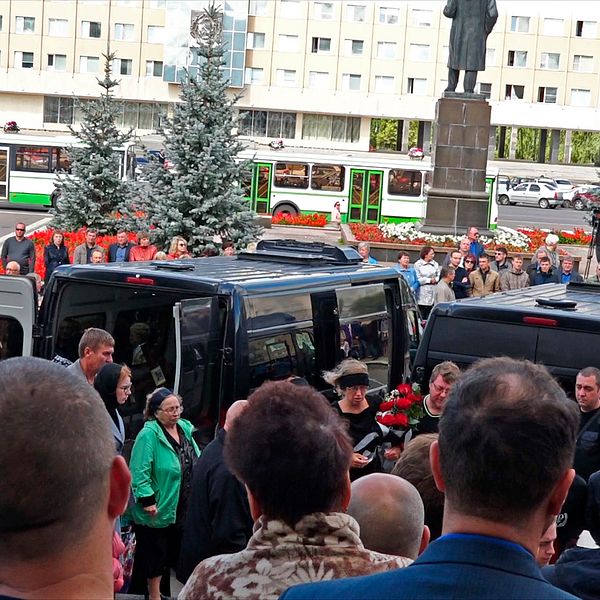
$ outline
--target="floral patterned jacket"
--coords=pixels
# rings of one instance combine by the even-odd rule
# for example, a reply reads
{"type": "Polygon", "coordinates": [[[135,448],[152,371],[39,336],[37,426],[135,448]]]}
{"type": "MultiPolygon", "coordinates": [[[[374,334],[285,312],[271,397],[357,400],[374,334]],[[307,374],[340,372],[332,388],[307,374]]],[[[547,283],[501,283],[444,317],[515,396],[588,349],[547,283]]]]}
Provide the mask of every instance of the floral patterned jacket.
{"type": "Polygon", "coordinates": [[[306,516],[297,523],[294,530],[280,520],[269,520],[263,516],[255,523],[254,532],[246,549],[235,554],[212,557],[201,562],[196,568],[179,596],[179,600],[218,600],[233,599],[256,600],[276,600],[288,587],[298,584],[371,574],[407,566],[412,560],[366,550],[360,540],[358,524],[351,516],[341,513],[315,513],[306,516]]]}

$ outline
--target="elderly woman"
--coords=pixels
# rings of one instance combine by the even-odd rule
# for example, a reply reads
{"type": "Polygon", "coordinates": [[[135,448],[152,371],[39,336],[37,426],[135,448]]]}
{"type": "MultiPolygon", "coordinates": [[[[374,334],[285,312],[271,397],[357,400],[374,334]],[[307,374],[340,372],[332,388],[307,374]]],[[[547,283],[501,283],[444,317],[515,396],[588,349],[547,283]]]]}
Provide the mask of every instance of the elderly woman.
{"type": "Polygon", "coordinates": [[[175,236],[172,240],[169,248],[168,257],[171,260],[177,259],[192,258],[188,250],[188,243],[183,237],[179,236],[175,236]]]}
{"type": "Polygon", "coordinates": [[[417,292],[417,302],[421,311],[422,316],[426,319],[429,315],[434,304],[435,290],[435,286],[439,279],[440,268],[438,264],[434,259],[435,253],[431,246],[424,246],[420,252],[420,258],[415,262],[414,266],[420,286],[417,292]]]}
{"type": "Polygon", "coordinates": [[[395,434],[376,421],[376,414],[379,404],[379,398],[376,403],[370,404],[366,396],[369,386],[369,379],[367,366],[358,360],[350,358],[342,361],[334,370],[322,373],[324,380],[333,386],[341,399],[335,403],[334,407],[341,417],[348,422],[350,435],[353,441],[354,448],[350,472],[351,481],[364,475],[383,470],[378,450],[381,445],[388,442],[396,445],[385,451],[384,458],[388,460],[397,460],[400,455],[400,441],[395,434]]]}
{"type": "Polygon", "coordinates": [[[45,282],[47,283],[53,271],[59,266],[65,264],[69,264],[69,258],[67,249],[64,242],[64,234],[56,229],[52,235],[52,241],[44,249],[45,278],[45,282]]]}
{"type": "Polygon", "coordinates": [[[137,544],[131,593],[149,593],[150,600],[160,600],[160,578],[167,568],[177,564],[181,535],[181,527],[184,521],[191,481],[192,468],[199,451],[192,437],[193,424],[180,418],[183,409],[180,398],[170,390],[162,387],[148,395],[144,416],[146,421],[133,446],[130,464],[133,492],[136,502],[130,510],[130,515],[135,524],[137,544]],[[136,587],[143,580],[147,581],[148,591],[136,587]]]}
{"type": "Polygon", "coordinates": [[[363,262],[370,264],[377,264],[378,261],[374,258],[370,256],[370,245],[366,242],[359,242],[357,249],[358,253],[361,255],[363,262]]]}
{"type": "Polygon", "coordinates": [[[131,248],[129,257],[129,261],[148,261],[154,259],[157,252],[157,247],[151,244],[150,235],[146,232],[139,232],[137,235],[138,245],[131,248]]]}
{"type": "Polygon", "coordinates": [[[544,245],[537,249],[535,253],[535,263],[539,258],[538,254],[540,251],[545,252],[545,255],[549,257],[551,262],[551,266],[555,269],[558,269],[560,265],[560,260],[558,248],[559,237],[555,234],[550,233],[546,236],[544,245]]]}

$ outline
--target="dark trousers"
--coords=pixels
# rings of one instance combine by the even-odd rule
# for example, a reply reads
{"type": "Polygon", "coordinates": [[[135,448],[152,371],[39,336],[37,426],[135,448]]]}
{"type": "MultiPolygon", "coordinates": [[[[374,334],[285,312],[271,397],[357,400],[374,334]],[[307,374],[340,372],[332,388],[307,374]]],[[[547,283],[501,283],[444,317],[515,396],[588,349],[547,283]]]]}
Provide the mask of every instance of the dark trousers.
{"type": "MultiPolygon", "coordinates": [[[[474,93],[475,86],[477,77],[477,71],[465,71],[464,80],[464,91],[468,93],[474,93]]],[[[458,83],[459,75],[459,70],[449,68],[448,73],[448,85],[445,91],[455,91],[458,83]]]]}

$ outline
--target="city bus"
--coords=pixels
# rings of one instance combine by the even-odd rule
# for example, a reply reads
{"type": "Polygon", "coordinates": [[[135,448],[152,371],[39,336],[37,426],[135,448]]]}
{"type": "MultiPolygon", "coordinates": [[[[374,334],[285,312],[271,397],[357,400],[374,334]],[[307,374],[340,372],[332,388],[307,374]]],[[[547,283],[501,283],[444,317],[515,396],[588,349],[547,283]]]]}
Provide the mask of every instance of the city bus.
{"type": "MultiPolygon", "coordinates": [[[[335,203],[340,201],[340,211],[343,223],[370,223],[419,221],[424,218],[426,211],[427,191],[431,184],[433,168],[429,161],[413,161],[399,155],[372,153],[337,153],[320,151],[262,150],[247,149],[240,153],[239,158],[252,162],[251,176],[244,181],[245,194],[253,210],[260,215],[275,215],[286,213],[291,215],[321,213],[329,217],[335,203]]],[[[497,226],[497,191],[498,169],[488,168],[486,174],[486,190],[489,196],[488,227],[493,228],[497,226]]]]}
{"type": "MultiPolygon", "coordinates": [[[[0,207],[36,208],[40,209],[54,207],[60,198],[56,187],[58,173],[67,175],[70,171],[69,148],[83,145],[77,138],[67,135],[5,133],[0,135],[0,207]]],[[[133,144],[128,144],[118,149],[120,160],[119,176],[123,178],[131,178],[135,164],[135,154],[133,144]]]]}

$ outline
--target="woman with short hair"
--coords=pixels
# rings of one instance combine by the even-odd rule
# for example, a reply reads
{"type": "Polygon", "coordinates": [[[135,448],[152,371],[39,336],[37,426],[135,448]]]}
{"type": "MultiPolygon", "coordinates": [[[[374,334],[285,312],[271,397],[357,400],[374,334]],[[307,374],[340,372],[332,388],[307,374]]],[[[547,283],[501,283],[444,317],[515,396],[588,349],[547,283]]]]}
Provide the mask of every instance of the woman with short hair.
{"type": "Polygon", "coordinates": [[[422,316],[426,319],[429,315],[434,304],[435,290],[435,286],[439,279],[440,268],[438,264],[434,259],[435,253],[434,249],[430,246],[423,246],[420,252],[420,259],[415,262],[414,266],[420,286],[417,291],[417,300],[422,316]]]}
{"type": "Polygon", "coordinates": [[[52,233],[51,243],[44,248],[45,279],[45,283],[47,283],[51,275],[56,268],[61,265],[70,263],[68,252],[64,242],[64,235],[62,231],[56,230],[52,233]]]}
{"type": "Polygon", "coordinates": [[[135,261],[146,261],[153,260],[157,252],[156,246],[151,244],[150,234],[146,232],[138,232],[137,237],[138,245],[132,247],[130,251],[129,260],[130,262],[135,261]]]}

